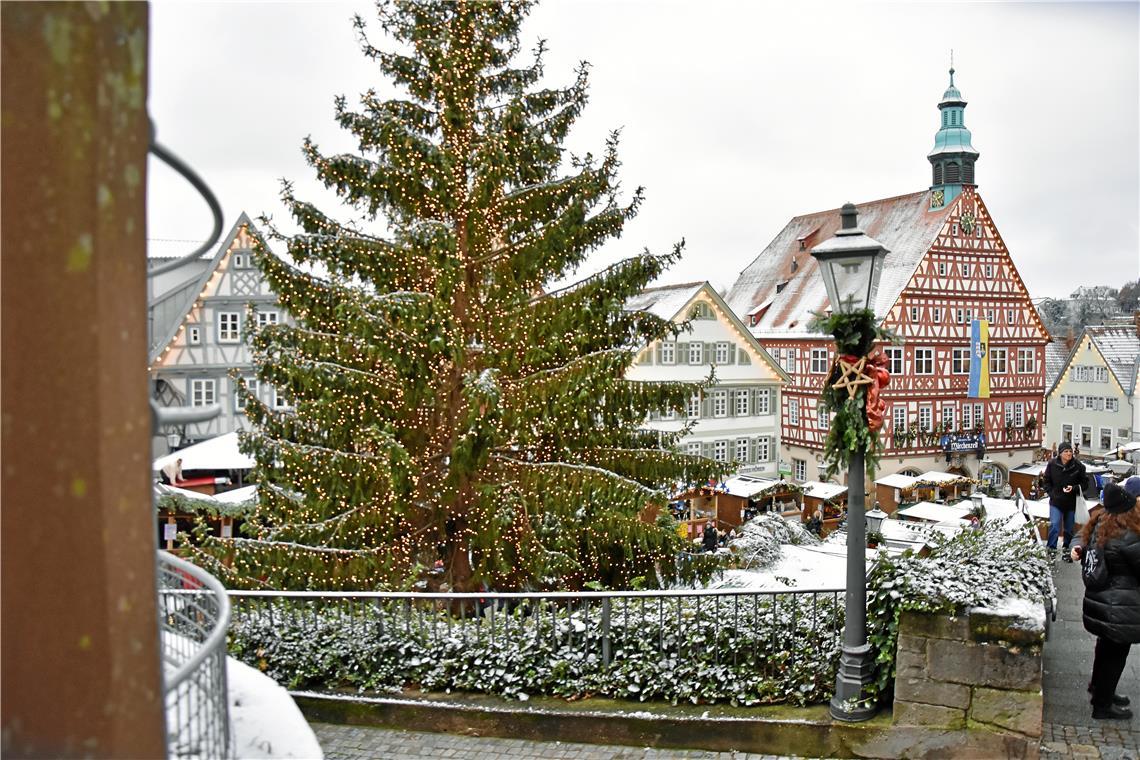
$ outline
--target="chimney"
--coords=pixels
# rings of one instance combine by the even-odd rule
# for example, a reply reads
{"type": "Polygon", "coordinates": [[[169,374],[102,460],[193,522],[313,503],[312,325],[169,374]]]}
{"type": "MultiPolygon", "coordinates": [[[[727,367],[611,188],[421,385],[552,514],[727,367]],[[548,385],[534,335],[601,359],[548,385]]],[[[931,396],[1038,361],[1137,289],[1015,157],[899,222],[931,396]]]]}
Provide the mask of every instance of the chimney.
{"type": "Polygon", "coordinates": [[[1076,340],[1076,336],[1071,326],[1069,327],[1066,335],[1063,341],[1066,353],[1071,352],[1076,340]]]}

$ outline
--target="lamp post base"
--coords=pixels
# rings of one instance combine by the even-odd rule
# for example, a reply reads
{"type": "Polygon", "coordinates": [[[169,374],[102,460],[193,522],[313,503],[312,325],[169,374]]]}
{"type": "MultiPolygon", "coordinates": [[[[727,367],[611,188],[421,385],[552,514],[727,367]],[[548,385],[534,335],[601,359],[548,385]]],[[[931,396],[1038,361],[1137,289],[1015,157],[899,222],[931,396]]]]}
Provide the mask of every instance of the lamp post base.
{"type": "Polygon", "coordinates": [[[840,662],[836,680],[835,694],[830,703],[830,714],[835,719],[850,722],[857,722],[871,719],[877,710],[877,706],[864,701],[866,687],[871,683],[873,670],[870,653],[871,647],[867,642],[859,646],[853,647],[842,645],[840,662]]]}

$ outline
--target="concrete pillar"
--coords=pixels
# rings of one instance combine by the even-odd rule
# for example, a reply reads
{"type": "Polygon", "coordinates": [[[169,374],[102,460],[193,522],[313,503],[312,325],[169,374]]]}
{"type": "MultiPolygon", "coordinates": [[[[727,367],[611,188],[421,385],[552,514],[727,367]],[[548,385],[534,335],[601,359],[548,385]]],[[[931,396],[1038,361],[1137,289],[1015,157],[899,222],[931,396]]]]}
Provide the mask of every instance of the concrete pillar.
{"type": "Polygon", "coordinates": [[[3,527],[0,559],[2,614],[2,752],[5,757],[164,757],[165,751],[155,583],[155,533],[149,481],[150,432],[147,403],[145,274],[148,5],[141,3],[2,3],[0,105],[2,120],[2,268],[0,308],[3,527]]]}

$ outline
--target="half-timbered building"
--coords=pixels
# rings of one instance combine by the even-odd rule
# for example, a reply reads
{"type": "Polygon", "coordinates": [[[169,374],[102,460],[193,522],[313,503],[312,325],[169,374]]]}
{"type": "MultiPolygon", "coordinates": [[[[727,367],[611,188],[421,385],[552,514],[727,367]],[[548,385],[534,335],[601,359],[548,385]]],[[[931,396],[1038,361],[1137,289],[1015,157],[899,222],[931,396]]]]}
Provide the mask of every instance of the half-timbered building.
{"type": "MultiPolygon", "coordinates": [[[[150,278],[151,295],[148,306],[149,354],[148,368],[153,396],[161,406],[207,406],[218,402],[222,413],[208,421],[186,425],[175,431],[184,445],[249,427],[242,401],[236,392],[237,378],[241,376],[262,401],[276,408],[287,408],[290,402],[272,386],[260,388],[256,379],[247,337],[251,327],[289,320],[253,260],[252,247],[259,234],[244,212],[213,254],[193,259],[175,269],[150,278]]],[[[151,255],[150,266],[154,270],[164,259],[151,255]]]]}
{"type": "MultiPolygon", "coordinates": [[[[929,156],[933,178],[929,189],[858,205],[858,225],[887,248],[874,309],[899,342],[881,347],[890,361],[891,382],[883,394],[887,404],[882,472],[916,474],[937,468],[977,477],[982,469],[1000,487],[1009,468],[1032,458],[1042,441],[1045,346],[1051,339],[1032,304],[1008,248],[976,187],[974,167],[978,156],[962,118],[966,102],[953,83],[953,69],[950,85],[939,104],[942,123],[929,156]],[[990,397],[967,397],[971,358],[970,329],[975,318],[989,321],[990,397]]],[[[835,356],[833,340],[811,327],[813,313],[824,313],[831,307],[811,249],[833,236],[840,225],[840,208],[794,217],[741,274],[725,299],[792,379],[783,392],[781,458],[797,481],[820,478],[825,467],[821,450],[831,421],[817,402],[835,356]]]]}

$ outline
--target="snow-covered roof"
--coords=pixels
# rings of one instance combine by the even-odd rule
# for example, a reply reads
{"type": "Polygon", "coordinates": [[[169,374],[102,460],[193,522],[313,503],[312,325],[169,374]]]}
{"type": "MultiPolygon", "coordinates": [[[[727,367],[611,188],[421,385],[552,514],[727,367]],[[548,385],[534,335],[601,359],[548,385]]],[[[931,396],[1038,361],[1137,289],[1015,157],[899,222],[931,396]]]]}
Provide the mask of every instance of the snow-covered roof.
{"type": "Polygon", "coordinates": [[[1040,476],[1043,472],[1048,463],[1040,462],[1038,463],[1029,463],[1023,464],[1011,469],[1010,472],[1035,476],[1040,476]]]}
{"type": "Polygon", "coordinates": [[[727,479],[724,483],[727,492],[731,495],[743,498],[751,498],[759,493],[780,483],[778,480],[751,476],[738,476],[727,479]]]}
{"type": "Polygon", "coordinates": [[[931,502],[924,501],[899,510],[896,514],[909,518],[937,523],[949,520],[954,520],[963,518],[970,513],[972,506],[967,503],[962,503],[955,505],[938,504],[931,502]]]}
{"type": "Polygon", "coordinates": [[[892,488],[906,489],[911,488],[918,479],[914,477],[899,473],[880,478],[874,481],[877,485],[881,485],[892,488]]]}
{"type": "Polygon", "coordinates": [[[1135,327],[1129,327],[1100,325],[1086,327],[1086,333],[1127,395],[1133,395],[1137,367],[1137,363],[1140,359],[1140,338],[1135,327]]]}
{"type": "Polygon", "coordinates": [[[917,477],[916,481],[924,482],[943,483],[948,483],[960,481],[964,479],[962,475],[947,473],[939,471],[928,471],[917,477]]]}
{"type": "Polygon", "coordinates": [[[1044,357],[1045,369],[1045,385],[1046,389],[1052,389],[1068,361],[1070,351],[1059,339],[1046,344],[1044,357]]]}
{"type": "Polygon", "coordinates": [[[847,487],[842,485],[827,482],[809,481],[802,484],[801,485],[807,495],[817,498],[826,499],[830,499],[834,497],[847,492],[847,487]]]}
{"type": "Polygon", "coordinates": [[[253,458],[240,452],[238,446],[238,433],[232,432],[186,447],[153,460],[153,471],[157,472],[181,457],[183,471],[198,470],[231,470],[252,468],[255,462],[253,458]]]}
{"type": "MultiPolygon", "coordinates": [[[[743,270],[725,299],[737,314],[750,314],[762,303],[770,301],[771,305],[762,313],[753,329],[756,334],[805,329],[814,312],[821,313],[829,307],[826,291],[811,249],[834,236],[840,225],[840,208],[794,217],[754,261],[743,270]]],[[[909,281],[919,263],[932,244],[958,200],[931,211],[929,190],[918,192],[857,205],[858,225],[865,233],[879,241],[889,251],[884,258],[874,311],[881,316],[887,313],[909,281]]]]}
{"type": "Polygon", "coordinates": [[[685,319],[688,315],[680,313],[706,283],[702,281],[648,288],[627,300],[624,305],[625,311],[642,311],[651,313],[665,320],[673,320],[679,316],[685,319]]]}
{"type": "Polygon", "coordinates": [[[253,500],[257,494],[257,485],[250,485],[216,494],[213,498],[219,502],[231,504],[240,504],[247,501],[253,500]]]}

